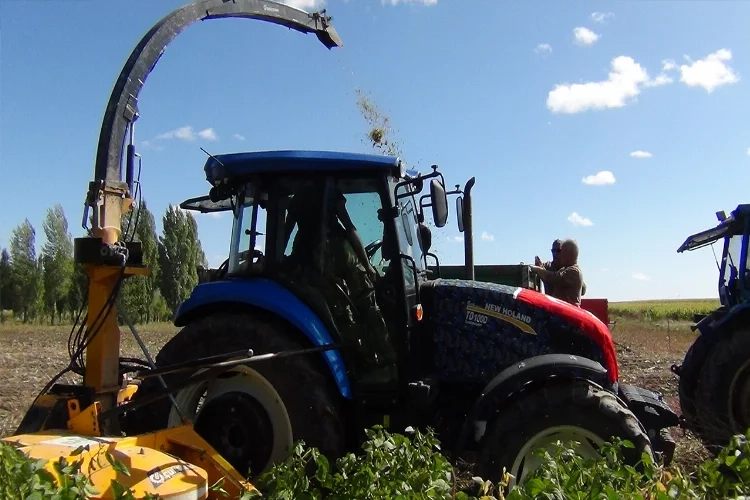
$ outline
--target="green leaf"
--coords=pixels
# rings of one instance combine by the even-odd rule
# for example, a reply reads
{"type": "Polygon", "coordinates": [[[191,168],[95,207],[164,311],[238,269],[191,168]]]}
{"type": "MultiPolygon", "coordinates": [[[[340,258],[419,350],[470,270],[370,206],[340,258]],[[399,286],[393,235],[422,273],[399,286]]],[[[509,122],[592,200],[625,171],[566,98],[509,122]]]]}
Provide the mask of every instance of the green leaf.
{"type": "Polygon", "coordinates": [[[106,450],[105,455],[108,462],[117,473],[127,476],[130,476],[131,474],[129,470],[125,464],[115,459],[111,452],[107,451],[106,450]]]}

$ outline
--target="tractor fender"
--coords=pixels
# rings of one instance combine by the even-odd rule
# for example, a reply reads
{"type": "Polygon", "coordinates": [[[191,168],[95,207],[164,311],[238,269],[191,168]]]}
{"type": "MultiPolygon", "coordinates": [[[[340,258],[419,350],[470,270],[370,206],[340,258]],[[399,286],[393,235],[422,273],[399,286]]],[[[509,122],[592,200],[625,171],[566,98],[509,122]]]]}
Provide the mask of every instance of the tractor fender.
{"type": "Polygon", "coordinates": [[[717,319],[709,324],[707,329],[701,331],[702,335],[705,332],[710,336],[718,333],[727,327],[731,326],[734,321],[745,319],[750,315],[750,303],[745,303],[737,305],[717,319]]]}
{"type": "MultiPolygon", "coordinates": [[[[271,280],[264,278],[257,278],[250,280],[231,280],[203,283],[196,286],[188,299],[179,306],[175,314],[174,321],[175,326],[182,327],[197,316],[218,308],[251,306],[267,311],[286,321],[298,329],[314,347],[334,344],[333,339],[327,327],[312,309],[286,288],[271,280]]],[[[341,396],[347,399],[352,399],[352,392],[343,357],[339,350],[329,350],[321,354],[324,358],[341,396]]]]}
{"type": "Polygon", "coordinates": [[[459,454],[465,445],[475,422],[484,420],[488,418],[516,393],[532,383],[555,377],[570,379],[583,379],[591,381],[617,394],[617,382],[613,384],[608,381],[608,372],[601,364],[588,358],[569,354],[548,354],[529,358],[507,368],[494,377],[485,387],[468,414],[463,424],[456,443],[459,454]]]}

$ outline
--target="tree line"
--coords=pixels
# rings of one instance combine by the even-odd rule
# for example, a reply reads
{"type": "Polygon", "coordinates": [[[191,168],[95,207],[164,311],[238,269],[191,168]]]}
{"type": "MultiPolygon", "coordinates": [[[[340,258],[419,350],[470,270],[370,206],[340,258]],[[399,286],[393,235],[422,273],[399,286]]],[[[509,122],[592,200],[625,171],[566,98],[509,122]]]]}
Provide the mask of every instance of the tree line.
{"type": "MultiPolygon", "coordinates": [[[[59,203],[47,210],[42,226],[46,240],[37,254],[36,229],[27,218],[13,229],[8,247],[0,250],[0,321],[6,321],[6,311],[12,311],[15,318],[26,323],[48,321],[52,324],[75,318],[85,305],[88,287],[88,275],[81,265],[73,262],[73,240],[63,208],[59,203]]],[[[154,217],[144,200],[134,205],[129,213],[122,215],[122,241],[141,241],[144,265],[150,269],[150,276],[131,276],[124,281],[120,293],[121,306],[132,321],[142,323],[167,320],[180,303],[186,299],[198,281],[198,266],[209,267],[198,234],[197,222],[192,214],[170,204],[162,217],[162,235],[157,235],[154,217]]]]}

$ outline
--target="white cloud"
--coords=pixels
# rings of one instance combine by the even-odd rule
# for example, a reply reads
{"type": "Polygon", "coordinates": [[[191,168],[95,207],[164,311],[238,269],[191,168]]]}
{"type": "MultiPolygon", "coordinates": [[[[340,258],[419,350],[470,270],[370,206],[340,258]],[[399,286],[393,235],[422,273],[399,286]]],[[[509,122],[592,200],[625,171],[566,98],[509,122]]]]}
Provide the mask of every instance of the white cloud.
{"type": "Polygon", "coordinates": [[[158,150],[163,150],[163,147],[158,144],[158,141],[162,141],[176,139],[189,142],[195,141],[198,137],[202,139],[213,141],[218,140],[218,137],[213,129],[214,128],[207,128],[200,131],[196,132],[192,126],[187,125],[158,135],[153,139],[145,141],[141,143],[146,148],[158,150]]]}
{"type": "Polygon", "coordinates": [[[198,132],[198,136],[203,139],[211,141],[214,141],[218,139],[218,137],[213,129],[214,128],[208,128],[198,132]]]}
{"type": "Polygon", "coordinates": [[[609,74],[607,80],[572,84],[558,84],[548,93],[547,106],[553,113],[564,113],[573,114],[594,109],[603,109],[620,108],[634,101],[641,91],[640,86],[649,80],[648,75],[645,69],[628,56],[619,56],[611,61],[612,70],[609,74]]]}
{"type": "Polygon", "coordinates": [[[426,6],[436,5],[438,0],[381,0],[382,5],[387,3],[394,6],[399,4],[414,3],[420,3],[426,6]]]}
{"type": "Polygon", "coordinates": [[[674,60],[670,59],[666,59],[662,61],[662,70],[665,72],[672,71],[676,69],[678,67],[674,60]]]}
{"type": "Polygon", "coordinates": [[[462,242],[464,241],[464,237],[460,235],[457,236],[450,237],[446,237],[448,241],[453,242],[462,242]]]}
{"type": "Polygon", "coordinates": [[[672,83],[674,80],[668,75],[664,73],[660,73],[656,78],[649,80],[643,83],[645,87],[656,87],[672,83]]]}
{"type": "Polygon", "coordinates": [[[567,219],[569,221],[575,226],[582,226],[587,227],[593,225],[593,222],[588,218],[580,216],[577,212],[573,212],[567,219]]]}
{"type": "Polygon", "coordinates": [[[651,158],[653,156],[652,153],[646,151],[636,150],[637,151],[632,151],[630,154],[631,157],[639,159],[651,158]]]}
{"type": "Polygon", "coordinates": [[[281,2],[292,7],[305,11],[309,11],[323,5],[325,1],[319,0],[281,0],[281,2]]]}
{"type": "Polygon", "coordinates": [[[164,149],[163,146],[156,144],[152,141],[142,141],[141,144],[144,148],[158,151],[162,151],[164,149]]]}
{"type": "Polygon", "coordinates": [[[674,61],[670,59],[662,60],[662,71],[655,77],[657,78],[647,80],[644,84],[645,87],[656,87],[668,84],[673,83],[674,79],[667,73],[676,70],[677,66],[674,61]]]}
{"type": "Polygon", "coordinates": [[[551,45],[547,43],[540,43],[535,47],[534,51],[537,53],[551,53],[552,51],[551,45]]]}
{"type": "Polygon", "coordinates": [[[730,67],[725,63],[732,59],[731,51],[727,49],[720,49],[715,52],[710,54],[704,59],[692,62],[689,57],[685,56],[685,59],[692,64],[684,64],[679,67],[681,76],[680,81],[690,87],[701,87],[710,93],[722,85],[733,84],[739,82],[739,75],[730,67]]]}
{"type": "Polygon", "coordinates": [[[614,184],[616,180],[612,172],[608,171],[601,171],[595,174],[587,176],[581,179],[583,183],[589,185],[609,185],[614,184]]]}
{"type": "Polygon", "coordinates": [[[607,19],[612,18],[614,17],[614,13],[610,12],[602,13],[604,12],[592,12],[591,17],[592,21],[598,23],[603,24],[607,19]]]}
{"type": "Polygon", "coordinates": [[[240,141],[244,141],[245,139],[245,137],[243,135],[236,133],[232,135],[234,138],[240,141]]]}
{"type": "Polygon", "coordinates": [[[748,156],[750,156],[750,148],[748,148],[747,153],[748,156]]]}
{"type": "Polygon", "coordinates": [[[188,141],[193,141],[195,138],[195,133],[192,126],[184,126],[176,129],[159,135],[155,138],[161,140],[174,139],[178,139],[188,141]]]}
{"type": "Polygon", "coordinates": [[[594,44],[600,37],[600,35],[587,28],[583,27],[576,27],[573,31],[576,43],[588,46],[594,44]]]}
{"type": "Polygon", "coordinates": [[[636,272],[632,274],[632,278],[636,280],[643,281],[650,281],[651,277],[646,275],[640,272],[636,272]]]}
{"type": "Polygon", "coordinates": [[[486,232],[488,231],[483,231],[481,234],[481,239],[484,241],[494,241],[494,239],[495,239],[493,234],[486,232]]]}

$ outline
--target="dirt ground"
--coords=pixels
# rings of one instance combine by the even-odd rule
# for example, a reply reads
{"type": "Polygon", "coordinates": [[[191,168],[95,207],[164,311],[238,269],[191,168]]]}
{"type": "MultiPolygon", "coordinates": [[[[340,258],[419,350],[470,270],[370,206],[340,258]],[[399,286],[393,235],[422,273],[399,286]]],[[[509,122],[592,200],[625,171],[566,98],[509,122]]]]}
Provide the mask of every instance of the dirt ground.
{"type": "MultiPolygon", "coordinates": [[[[0,393],[0,436],[12,433],[37,394],[49,380],[68,365],[67,342],[70,326],[7,325],[0,325],[0,393]]],[[[678,411],[677,378],[670,370],[671,364],[679,364],[694,337],[687,324],[670,322],[658,324],[621,320],[611,329],[617,346],[621,380],[625,383],[636,384],[662,393],[674,410],[678,411]]],[[[702,446],[690,435],[678,428],[671,432],[678,444],[675,461],[681,465],[691,468],[708,456],[702,446]]],[[[159,324],[139,327],[139,332],[154,357],[162,345],[178,330],[170,325],[159,324]]],[[[123,355],[141,357],[138,347],[129,331],[123,328],[123,355]]],[[[63,377],[63,381],[71,382],[76,379],[69,376],[63,377]]]]}

